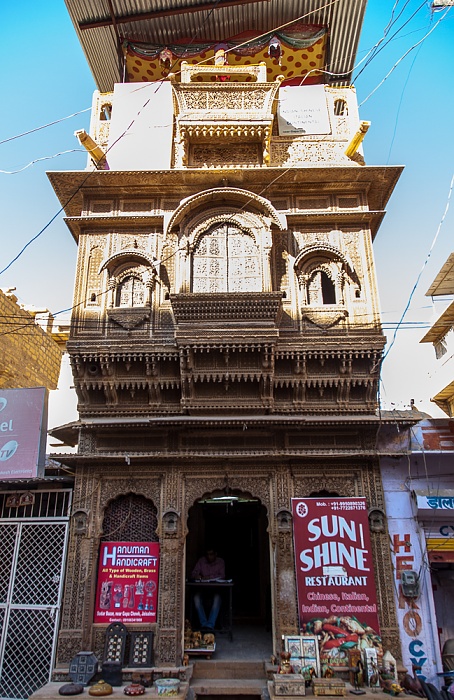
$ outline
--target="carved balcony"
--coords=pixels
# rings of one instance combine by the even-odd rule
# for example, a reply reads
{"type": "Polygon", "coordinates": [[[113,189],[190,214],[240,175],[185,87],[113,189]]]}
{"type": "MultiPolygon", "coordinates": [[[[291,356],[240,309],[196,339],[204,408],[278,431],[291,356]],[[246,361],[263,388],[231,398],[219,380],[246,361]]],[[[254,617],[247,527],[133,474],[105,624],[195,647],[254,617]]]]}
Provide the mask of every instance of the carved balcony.
{"type": "MultiPolygon", "coordinates": [[[[277,102],[276,95],[282,80],[282,75],[273,83],[266,83],[266,70],[261,66],[224,66],[220,68],[211,66],[186,66],[184,70],[185,82],[173,83],[174,106],[176,122],[175,149],[175,167],[185,167],[189,165],[201,166],[197,150],[215,140],[219,155],[219,165],[224,164],[230,154],[224,159],[222,153],[222,146],[232,146],[238,152],[243,146],[256,147],[256,155],[251,155],[253,165],[269,164],[271,134],[277,102]],[[228,80],[217,82],[190,82],[202,72],[207,72],[228,80]],[[244,74],[244,82],[228,82],[229,75],[244,74]],[[245,82],[252,77],[264,82],[245,82]]],[[[213,163],[208,156],[207,162],[213,163]]]]}
{"type": "Polygon", "coordinates": [[[241,293],[192,293],[171,295],[172,308],[177,326],[175,337],[179,342],[192,344],[197,342],[197,340],[211,342],[216,345],[231,341],[234,333],[239,342],[275,342],[278,336],[278,326],[282,311],[282,293],[255,293],[243,292],[241,293]]]}

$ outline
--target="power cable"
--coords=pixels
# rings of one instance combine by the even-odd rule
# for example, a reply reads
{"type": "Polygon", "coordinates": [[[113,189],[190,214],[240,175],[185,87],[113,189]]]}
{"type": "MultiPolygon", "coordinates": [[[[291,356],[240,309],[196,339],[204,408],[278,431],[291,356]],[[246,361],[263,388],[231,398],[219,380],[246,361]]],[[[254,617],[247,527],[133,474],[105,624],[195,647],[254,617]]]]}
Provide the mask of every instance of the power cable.
{"type": "Polygon", "coordinates": [[[405,92],[414,66],[417,58],[422,47],[422,45],[420,45],[414,57],[409,69],[403,88],[400,95],[399,103],[396,115],[392,137],[388,153],[386,164],[388,165],[390,158],[396,135],[399,118],[405,92]]]}
{"type": "Polygon", "coordinates": [[[68,149],[70,150],[63,151],[50,156],[46,156],[35,159],[23,167],[16,170],[10,171],[4,170],[0,170],[1,174],[13,175],[22,172],[28,168],[39,162],[52,159],[69,153],[80,152],[86,152],[82,149],[68,149]]]}
{"type": "MultiPolygon", "coordinates": [[[[374,58],[392,41],[397,35],[416,15],[426,4],[425,0],[406,21],[396,31],[378,50],[374,52],[370,59],[366,63],[356,76],[354,80],[355,82],[371,61],[374,58]]],[[[402,10],[402,12],[405,8],[409,1],[407,0],[407,2],[402,10]]]]}
{"type": "Polygon", "coordinates": [[[395,63],[385,76],[380,82],[358,106],[358,109],[366,103],[372,96],[384,83],[387,79],[397,67],[406,57],[409,53],[422,43],[436,28],[449,12],[451,8],[448,8],[443,15],[426,34],[424,37],[408,49],[395,63]]]}

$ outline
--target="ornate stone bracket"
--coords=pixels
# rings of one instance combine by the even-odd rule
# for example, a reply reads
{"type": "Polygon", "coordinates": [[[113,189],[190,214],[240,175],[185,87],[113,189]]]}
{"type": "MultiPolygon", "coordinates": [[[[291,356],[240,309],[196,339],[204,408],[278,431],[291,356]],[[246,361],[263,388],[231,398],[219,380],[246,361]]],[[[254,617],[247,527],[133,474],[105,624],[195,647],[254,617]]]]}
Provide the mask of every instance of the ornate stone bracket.
{"type": "Polygon", "coordinates": [[[108,309],[107,314],[109,319],[126,330],[131,330],[145,323],[150,317],[150,312],[145,309],[135,309],[131,308],[129,309],[108,309]]]}
{"type": "Polygon", "coordinates": [[[303,319],[307,319],[311,323],[319,328],[326,329],[331,328],[348,317],[348,311],[344,308],[336,306],[330,308],[327,304],[326,306],[310,307],[302,307],[301,311],[303,319]]]}

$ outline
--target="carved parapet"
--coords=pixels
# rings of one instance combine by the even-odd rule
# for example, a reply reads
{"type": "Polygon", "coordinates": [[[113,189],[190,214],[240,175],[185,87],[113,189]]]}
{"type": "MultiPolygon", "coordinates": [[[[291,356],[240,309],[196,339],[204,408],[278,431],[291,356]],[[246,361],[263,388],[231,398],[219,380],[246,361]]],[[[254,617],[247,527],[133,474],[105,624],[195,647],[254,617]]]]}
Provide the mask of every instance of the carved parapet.
{"type": "Polygon", "coordinates": [[[208,65],[204,64],[190,65],[186,61],[182,61],[181,66],[181,83],[190,83],[195,78],[206,75],[227,76],[239,76],[252,77],[258,82],[266,82],[267,78],[267,69],[265,61],[259,64],[253,65],[231,66],[227,64],[223,65],[208,65]]]}

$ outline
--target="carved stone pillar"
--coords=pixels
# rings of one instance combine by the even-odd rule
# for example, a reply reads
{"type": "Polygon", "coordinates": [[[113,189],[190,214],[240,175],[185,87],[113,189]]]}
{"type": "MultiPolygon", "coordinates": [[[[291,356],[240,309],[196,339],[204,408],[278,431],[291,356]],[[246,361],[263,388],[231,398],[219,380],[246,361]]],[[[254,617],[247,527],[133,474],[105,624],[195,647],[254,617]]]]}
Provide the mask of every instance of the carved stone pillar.
{"type": "Polygon", "coordinates": [[[161,539],[160,559],[161,565],[160,584],[158,610],[158,628],[155,652],[157,665],[164,666],[179,666],[182,662],[183,651],[182,642],[183,616],[185,582],[183,564],[183,542],[180,537],[175,538],[171,535],[163,535],[161,539]]]}
{"type": "Polygon", "coordinates": [[[183,621],[185,582],[184,557],[185,532],[182,525],[181,512],[181,476],[177,469],[169,469],[164,478],[162,495],[163,507],[161,518],[157,528],[160,542],[160,587],[158,600],[157,635],[155,650],[155,660],[157,665],[164,666],[178,666],[182,663],[183,651],[183,621]]]}

